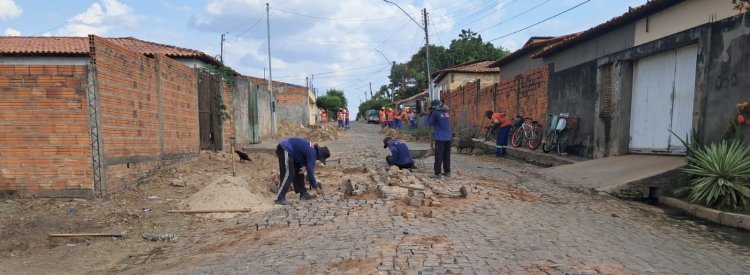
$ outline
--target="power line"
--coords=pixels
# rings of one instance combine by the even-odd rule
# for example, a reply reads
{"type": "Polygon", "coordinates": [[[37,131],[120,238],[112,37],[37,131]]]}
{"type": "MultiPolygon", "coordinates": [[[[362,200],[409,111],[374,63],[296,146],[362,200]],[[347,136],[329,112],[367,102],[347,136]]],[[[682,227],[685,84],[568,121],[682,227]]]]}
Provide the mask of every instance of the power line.
{"type": "Polygon", "coordinates": [[[235,36],[235,40],[239,39],[240,36],[245,33],[249,31],[259,24],[264,17],[262,16],[258,18],[258,19],[253,25],[241,32],[235,36]]]}
{"type": "Polygon", "coordinates": [[[271,8],[273,9],[280,12],[291,14],[304,17],[322,20],[337,21],[380,21],[393,19],[396,17],[382,18],[360,19],[358,18],[334,18],[322,17],[313,15],[309,15],[296,12],[277,9],[271,8]]]}
{"type": "MultiPolygon", "coordinates": [[[[444,47],[446,47],[445,46],[442,41],[439,34],[437,29],[434,23],[434,20],[431,20],[430,25],[432,25],[432,26],[435,31],[435,33],[437,36],[441,46],[444,47]]],[[[429,18],[431,19],[432,17],[430,14],[429,18]]]]}
{"type": "Polygon", "coordinates": [[[67,24],[69,23],[67,21],[54,27],[46,30],[44,30],[33,35],[33,36],[37,36],[46,32],[47,32],[58,29],[62,27],[67,24]]]}
{"type": "MultiPolygon", "coordinates": [[[[282,38],[272,38],[272,40],[279,40],[290,41],[303,42],[326,43],[376,43],[374,42],[382,43],[397,42],[412,41],[416,38],[402,39],[380,40],[334,40],[312,39],[304,39],[282,38]]],[[[250,38],[254,38],[265,39],[265,37],[244,35],[241,37],[250,38]]]]}
{"type": "MultiPolygon", "coordinates": [[[[495,8],[488,14],[481,16],[473,18],[473,19],[459,21],[463,23],[459,25],[457,21],[456,27],[450,30],[441,33],[445,34],[461,29],[466,26],[477,21],[487,17],[497,12],[498,10],[499,9],[495,8]]],[[[504,8],[518,1],[519,0],[513,0],[508,3],[504,4],[500,9],[504,8]]],[[[498,5],[501,3],[497,3],[498,5]]]]}
{"type": "Polygon", "coordinates": [[[515,31],[505,35],[489,40],[486,42],[491,42],[500,39],[504,38],[535,26],[545,22],[558,16],[568,12],[582,5],[591,1],[592,0],[586,0],[568,9],[554,15],[545,19],[528,26],[515,31]]]}
{"type": "MultiPolygon", "coordinates": [[[[498,0],[500,1],[495,1],[484,6],[484,7],[473,13],[456,22],[456,25],[470,21],[478,16],[480,16],[479,19],[480,18],[484,17],[480,15],[486,13],[487,11],[498,10],[492,8],[502,3],[508,1],[506,0],[498,0]]],[[[460,26],[464,26],[467,24],[464,24],[460,26]]],[[[454,30],[456,29],[455,27],[454,30]]]]}
{"type": "Polygon", "coordinates": [[[481,30],[477,32],[482,32],[490,29],[502,24],[519,17],[522,16],[531,11],[542,6],[543,5],[551,1],[552,0],[544,0],[544,1],[531,8],[524,11],[498,23],[482,30],[481,30]]]}
{"type": "Polygon", "coordinates": [[[280,76],[275,78],[283,78],[300,77],[304,77],[310,75],[310,74],[315,75],[319,75],[336,73],[350,71],[368,68],[379,66],[383,65],[388,63],[378,63],[380,64],[371,65],[360,67],[347,69],[337,70],[325,72],[321,72],[306,74],[292,75],[280,76]]]}

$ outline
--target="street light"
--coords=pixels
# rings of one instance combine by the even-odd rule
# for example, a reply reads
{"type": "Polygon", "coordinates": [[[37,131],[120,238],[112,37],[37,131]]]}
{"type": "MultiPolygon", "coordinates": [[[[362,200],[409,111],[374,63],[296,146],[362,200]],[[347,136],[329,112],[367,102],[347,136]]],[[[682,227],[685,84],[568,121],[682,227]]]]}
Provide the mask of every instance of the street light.
{"type": "Polygon", "coordinates": [[[389,64],[392,64],[392,62],[380,51],[376,49],[376,51],[382,55],[389,64]]]}
{"type": "Polygon", "coordinates": [[[425,34],[426,63],[427,69],[428,87],[428,91],[430,100],[435,100],[436,97],[433,91],[432,79],[431,74],[430,66],[429,49],[429,40],[427,20],[427,14],[426,7],[423,11],[424,20],[424,24],[419,24],[416,20],[397,4],[393,2],[387,0],[383,0],[384,2],[395,5],[397,7],[405,14],[415,23],[424,30],[425,34]]]}

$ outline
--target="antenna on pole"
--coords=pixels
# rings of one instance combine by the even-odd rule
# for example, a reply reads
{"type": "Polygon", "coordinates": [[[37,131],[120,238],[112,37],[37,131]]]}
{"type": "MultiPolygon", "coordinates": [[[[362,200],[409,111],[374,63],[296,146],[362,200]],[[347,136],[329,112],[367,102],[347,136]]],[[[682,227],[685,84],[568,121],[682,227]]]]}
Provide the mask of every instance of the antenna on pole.
{"type": "Polygon", "coordinates": [[[222,33],[221,35],[220,52],[220,58],[219,58],[221,63],[225,62],[224,61],[223,59],[224,47],[224,42],[226,41],[225,36],[228,32],[226,33],[222,33]]]}

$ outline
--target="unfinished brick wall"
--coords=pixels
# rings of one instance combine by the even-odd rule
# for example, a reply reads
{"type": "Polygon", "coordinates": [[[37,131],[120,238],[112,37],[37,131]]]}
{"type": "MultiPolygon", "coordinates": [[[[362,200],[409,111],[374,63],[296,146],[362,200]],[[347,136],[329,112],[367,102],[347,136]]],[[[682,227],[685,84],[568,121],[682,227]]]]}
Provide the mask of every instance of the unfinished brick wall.
{"type": "Polygon", "coordinates": [[[481,89],[477,89],[481,83],[471,82],[460,87],[443,93],[442,97],[449,108],[452,117],[451,124],[456,129],[478,133],[483,133],[485,125],[489,125],[489,121],[484,115],[485,111],[505,112],[512,117],[519,115],[544,123],[547,112],[547,90],[549,69],[547,65],[527,71],[520,75],[481,89]]]}
{"type": "Polygon", "coordinates": [[[159,64],[159,73],[162,102],[162,111],[164,129],[162,134],[163,138],[164,147],[162,152],[166,154],[180,154],[193,153],[198,151],[199,144],[198,127],[198,121],[196,117],[197,107],[197,103],[196,84],[197,80],[195,70],[180,63],[162,55],[158,55],[155,57],[159,64]]]}
{"type": "Polygon", "coordinates": [[[88,108],[85,90],[88,67],[80,65],[0,65],[0,195],[81,196],[92,196],[94,188],[92,177],[91,147],[88,126],[88,108]]]}
{"type": "Polygon", "coordinates": [[[106,160],[104,193],[113,193],[126,187],[132,183],[156,170],[160,166],[172,161],[196,156],[198,152],[198,136],[196,98],[197,74],[188,67],[167,58],[150,58],[126,49],[99,37],[90,36],[92,55],[96,63],[96,85],[99,90],[102,145],[104,151],[102,157],[106,160]]]}
{"type": "Polygon", "coordinates": [[[309,116],[309,101],[308,88],[288,85],[279,87],[279,92],[276,97],[278,109],[277,118],[278,116],[279,121],[288,122],[304,125],[308,125],[310,121],[309,116]]]}

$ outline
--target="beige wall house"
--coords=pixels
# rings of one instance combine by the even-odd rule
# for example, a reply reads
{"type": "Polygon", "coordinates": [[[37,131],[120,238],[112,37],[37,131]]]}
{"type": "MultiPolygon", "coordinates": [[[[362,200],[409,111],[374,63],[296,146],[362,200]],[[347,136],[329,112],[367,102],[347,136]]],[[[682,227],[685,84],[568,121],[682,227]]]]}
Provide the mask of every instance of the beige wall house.
{"type": "Polygon", "coordinates": [[[493,84],[499,82],[500,78],[500,68],[498,67],[491,68],[488,66],[492,64],[496,61],[473,61],[466,63],[460,64],[437,71],[432,74],[433,82],[436,86],[436,91],[441,92],[445,92],[456,88],[469,82],[480,80],[480,88],[482,88],[493,84]]]}
{"type": "Polygon", "coordinates": [[[699,26],[703,24],[715,22],[738,14],[737,10],[733,9],[733,4],[728,0],[724,1],[710,0],[687,0],[662,11],[645,17],[638,20],[635,25],[635,46],[639,45],[659,39],[672,34],[699,26]]]}

